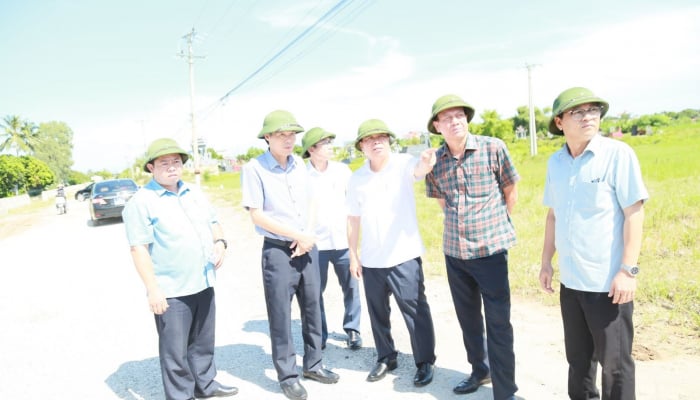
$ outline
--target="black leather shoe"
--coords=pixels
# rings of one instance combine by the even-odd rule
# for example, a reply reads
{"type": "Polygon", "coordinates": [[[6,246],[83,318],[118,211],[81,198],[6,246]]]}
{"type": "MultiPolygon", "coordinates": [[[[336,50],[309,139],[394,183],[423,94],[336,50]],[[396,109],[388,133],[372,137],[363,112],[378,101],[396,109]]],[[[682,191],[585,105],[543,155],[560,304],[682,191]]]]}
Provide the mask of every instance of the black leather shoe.
{"type": "Polygon", "coordinates": [[[304,371],[303,376],[308,379],[310,379],[326,384],[332,384],[336,383],[339,379],[339,375],[325,368],[320,368],[319,370],[313,371],[304,371]]]}
{"type": "Polygon", "coordinates": [[[238,388],[232,386],[228,386],[219,384],[217,389],[215,391],[208,395],[199,394],[195,393],[196,399],[203,399],[215,397],[226,397],[236,395],[238,392],[238,388]]]}
{"type": "Polygon", "coordinates": [[[292,383],[284,383],[280,384],[281,389],[286,397],[291,400],[307,400],[307,393],[304,387],[297,380],[292,383]]]}
{"type": "Polygon", "coordinates": [[[417,371],[414,377],[414,385],[419,387],[424,386],[428,384],[433,380],[434,368],[433,364],[425,362],[419,366],[417,371]]]}
{"type": "Polygon", "coordinates": [[[469,378],[462,381],[456,386],[453,388],[453,392],[457,394],[466,394],[475,392],[480,386],[491,382],[491,377],[487,375],[486,377],[482,378],[478,378],[473,375],[472,374],[469,378]]]}
{"type": "Polygon", "coordinates": [[[359,333],[359,332],[353,330],[349,330],[348,333],[347,341],[346,341],[348,349],[355,350],[360,349],[362,346],[362,339],[359,333]]]}
{"type": "Polygon", "coordinates": [[[391,371],[397,368],[398,364],[396,359],[382,359],[378,361],[367,377],[367,381],[374,382],[383,379],[388,371],[391,371]]]}

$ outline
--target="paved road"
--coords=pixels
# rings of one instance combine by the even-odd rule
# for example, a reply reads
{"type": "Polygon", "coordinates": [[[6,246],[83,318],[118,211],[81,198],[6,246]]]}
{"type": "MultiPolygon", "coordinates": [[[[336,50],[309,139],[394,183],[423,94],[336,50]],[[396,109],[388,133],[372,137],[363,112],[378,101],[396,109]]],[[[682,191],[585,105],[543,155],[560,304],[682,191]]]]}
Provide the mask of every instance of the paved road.
{"type": "MultiPolygon", "coordinates": [[[[68,214],[59,216],[50,208],[44,209],[39,222],[26,231],[0,241],[2,276],[0,280],[0,344],[0,399],[163,399],[157,357],[157,339],[152,316],[148,311],[143,288],[131,263],[122,222],[116,221],[93,227],[88,224],[87,204],[70,200],[68,214]]],[[[488,386],[469,396],[453,396],[451,389],[467,372],[466,357],[445,280],[431,279],[426,285],[438,336],[436,377],[433,383],[423,388],[415,388],[411,381],[415,371],[404,324],[395,310],[393,323],[395,338],[400,351],[400,367],[380,382],[366,383],[365,378],[376,357],[366,312],[363,321],[362,332],[366,347],[357,351],[345,350],[343,341],[340,290],[333,280],[329,283],[326,300],[329,311],[331,336],[324,358],[324,363],[342,376],[336,386],[304,381],[310,399],[458,399],[483,400],[493,398],[488,386]]],[[[217,343],[216,358],[220,382],[239,386],[239,399],[285,399],[278,387],[270,358],[269,340],[259,267],[260,238],[255,234],[247,216],[223,206],[220,212],[230,245],[226,264],[219,273],[217,288],[217,343]]],[[[562,353],[561,325],[555,309],[515,300],[513,318],[516,337],[517,378],[520,398],[543,400],[566,398],[566,367],[562,353]]],[[[697,381],[698,359],[638,362],[638,399],[691,399],[700,391],[697,381]]],[[[297,352],[302,353],[297,307],[294,327],[297,352]]]]}

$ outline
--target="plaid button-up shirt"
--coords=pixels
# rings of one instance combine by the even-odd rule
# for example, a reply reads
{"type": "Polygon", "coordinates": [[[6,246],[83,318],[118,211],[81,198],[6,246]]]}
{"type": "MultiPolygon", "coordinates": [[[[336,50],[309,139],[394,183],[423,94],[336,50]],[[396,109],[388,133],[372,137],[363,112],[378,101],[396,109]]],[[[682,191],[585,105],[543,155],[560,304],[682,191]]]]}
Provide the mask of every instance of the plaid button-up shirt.
{"type": "Polygon", "coordinates": [[[445,214],[443,238],[443,250],[446,255],[464,260],[486,257],[506,250],[515,244],[516,238],[513,225],[507,211],[505,198],[502,189],[517,182],[519,177],[503,141],[491,137],[468,134],[464,154],[458,159],[452,156],[445,143],[436,153],[437,161],[432,171],[426,176],[426,193],[428,197],[445,199],[445,214]]]}

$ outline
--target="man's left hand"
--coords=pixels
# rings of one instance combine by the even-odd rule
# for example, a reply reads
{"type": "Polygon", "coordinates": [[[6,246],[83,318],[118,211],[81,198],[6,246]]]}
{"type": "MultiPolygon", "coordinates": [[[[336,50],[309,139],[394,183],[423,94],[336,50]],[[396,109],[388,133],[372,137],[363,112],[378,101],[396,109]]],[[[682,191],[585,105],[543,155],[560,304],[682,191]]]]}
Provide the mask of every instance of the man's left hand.
{"type": "Polygon", "coordinates": [[[631,276],[626,271],[620,270],[615,276],[612,282],[608,297],[612,297],[612,304],[624,304],[633,301],[637,285],[636,278],[631,276]]]}
{"type": "Polygon", "coordinates": [[[213,261],[215,268],[216,269],[220,268],[223,264],[224,258],[225,258],[226,248],[222,242],[220,241],[219,241],[215,243],[214,248],[214,252],[213,261]]]}

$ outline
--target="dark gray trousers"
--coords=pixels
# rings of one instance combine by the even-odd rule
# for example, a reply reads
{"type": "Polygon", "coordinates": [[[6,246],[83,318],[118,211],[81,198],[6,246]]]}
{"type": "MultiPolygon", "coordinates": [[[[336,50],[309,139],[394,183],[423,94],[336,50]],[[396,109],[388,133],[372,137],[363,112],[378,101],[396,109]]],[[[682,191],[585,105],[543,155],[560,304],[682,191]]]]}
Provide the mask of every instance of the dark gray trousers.
{"type": "Polygon", "coordinates": [[[286,383],[298,380],[295,348],[291,330],[291,300],[296,296],[300,311],[304,346],[303,367],[304,371],[315,371],[322,368],[320,293],[320,277],[318,265],[318,251],[315,247],[305,255],[291,258],[291,250],[286,246],[265,241],[262,250],[262,271],[265,296],[270,331],[272,358],[280,383],[286,383]]]}
{"type": "Polygon", "coordinates": [[[562,284],[560,288],[560,304],[564,328],[566,355],[569,364],[568,385],[568,393],[571,400],[588,400],[601,398],[596,386],[597,364],[600,363],[602,367],[602,400],[635,400],[635,365],[631,354],[634,333],[633,320],[633,302],[618,305],[613,303],[607,292],[601,293],[579,291],[567,288],[562,284]]]}
{"type": "Polygon", "coordinates": [[[319,251],[319,264],[321,284],[321,297],[320,301],[322,322],[322,342],[325,343],[328,336],[328,331],[323,297],[323,293],[327,285],[329,264],[332,264],[343,294],[344,311],[343,322],[343,328],[345,332],[353,331],[360,332],[360,327],[361,305],[360,296],[359,281],[351,276],[349,269],[349,249],[337,249],[335,250],[325,250],[319,251]]]}
{"type": "Polygon", "coordinates": [[[363,280],[365,287],[365,294],[372,331],[379,361],[383,358],[396,359],[397,353],[391,333],[390,311],[390,296],[393,294],[409,333],[414,359],[416,366],[426,362],[435,363],[435,335],[431,313],[425,294],[424,278],[421,259],[419,257],[389,268],[363,268],[363,280]]]}
{"type": "Polygon", "coordinates": [[[155,315],[155,321],[159,339],[159,356],[165,396],[169,400],[182,400],[194,398],[195,394],[199,395],[211,393],[218,388],[218,384],[214,380],[217,371],[214,362],[215,334],[215,297],[213,288],[208,288],[196,294],[166,299],[169,307],[163,315],[155,315]]]}
{"type": "Polygon", "coordinates": [[[508,253],[504,252],[481,258],[464,260],[445,255],[448,280],[456,312],[461,329],[469,363],[472,367],[472,375],[479,378],[491,375],[495,400],[509,399],[518,389],[515,380],[514,334],[510,319],[511,306],[508,273],[508,253]],[[484,343],[484,318],[486,327],[486,347],[484,343]],[[482,317],[482,299],[485,316],[482,317]]]}

